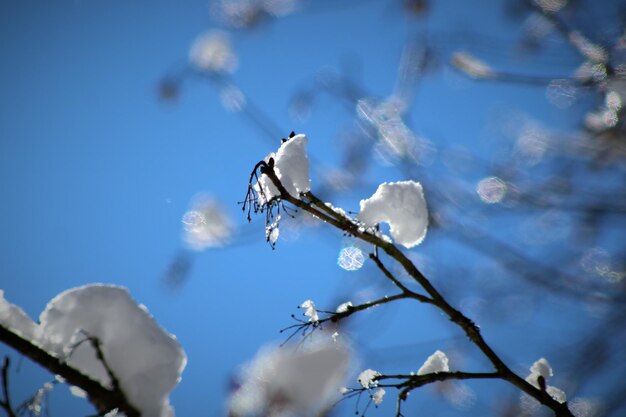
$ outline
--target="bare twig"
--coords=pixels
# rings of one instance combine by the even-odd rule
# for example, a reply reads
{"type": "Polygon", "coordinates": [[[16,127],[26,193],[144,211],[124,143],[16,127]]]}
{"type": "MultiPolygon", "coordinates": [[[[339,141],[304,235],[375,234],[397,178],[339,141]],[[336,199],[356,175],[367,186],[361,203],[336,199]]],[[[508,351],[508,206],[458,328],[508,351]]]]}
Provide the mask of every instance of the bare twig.
{"type": "Polygon", "coordinates": [[[10,364],[10,360],[8,356],[5,357],[2,369],[2,386],[3,398],[0,402],[0,406],[4,409],[8,417],[16,417],[15,411],[13,409],[11,403],[8,385],[9,385],[8,376],[8,372],[10,364]]]}
{"type": "Polygon", "coordinates": [[[424,303],[432,303],[433,300],[423,295],[414,292],[410,290],[399,281],[384,265],[377,254],[370,254],[370,258],[374,261],[377,266],[383,273],[389,279],[408,296],[417,300],[424,303]]]}

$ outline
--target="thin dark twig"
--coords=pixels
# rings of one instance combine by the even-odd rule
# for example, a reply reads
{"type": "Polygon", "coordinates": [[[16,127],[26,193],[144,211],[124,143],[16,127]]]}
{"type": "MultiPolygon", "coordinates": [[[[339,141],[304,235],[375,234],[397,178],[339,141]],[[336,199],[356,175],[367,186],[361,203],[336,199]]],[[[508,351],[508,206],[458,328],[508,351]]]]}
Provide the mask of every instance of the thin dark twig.
{"type": "Polygon", "coordinates": [[[97,359],[101,362],[107,373],[110,381],[111,386],[113,390],[121,392],[121,388],[118,379],[115,374],[111,369],[108,363],[105,358],[104,354],[101,348],[101,341],[96,337],[89,337],[89,341],[96,352],[97,359]]]}
{"type": "Polygon", "coordinates": [[[3,365],[2,370],[2,390],[4,399],[0,400],[0,405],[5,411],[7,413],[7,417],[16,417],[16,415],[11,404],[10,396],[8,387],[9,383],[8,378],[8,372],[10,364],[10,358],[7,356],[5,356],[3,365]]]}
{"type": "Polygon", "coordinates": [[[414,298],[409,294],[403,293],[387,296],[355,306],[348,306],[345,311],[339,312],[329,312],[321,310],[316,310],[319,312],[329,314],[329,316],[319,320],[313,321],[303,321],[292,314],[291,317],[299,323],[288,326],[280,330],[280,333],[291,329],[295,329],[280,346],[284,345],[297,334],[302,331],[302,335],[307,335],[307,330],[311,327],[311,332],[317,328],[321,328],[324,323],[331,322],[335,323],[357,312],[365,310],[373,307],[391,302],[399,299],[414,298]]]}
{"type": "Polygon", "coordinates": [[[382,272],[388,278],[399,288],[406,294],[410,297],[415,299],[421,302],[426,303],[432,304],[433,300],[421,294],[413,292],[401,283],[384,265],[377,254],[370,254],[370,260],[371,258],[382,272]]]}

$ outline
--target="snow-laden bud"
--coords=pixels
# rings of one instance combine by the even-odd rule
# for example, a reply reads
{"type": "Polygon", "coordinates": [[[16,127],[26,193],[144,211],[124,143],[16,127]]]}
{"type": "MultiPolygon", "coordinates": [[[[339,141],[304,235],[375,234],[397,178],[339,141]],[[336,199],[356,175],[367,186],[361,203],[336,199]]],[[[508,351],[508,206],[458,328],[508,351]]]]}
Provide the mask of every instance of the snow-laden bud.
{"type": "Polygon", "coordinates": [[[309,317],[309,322],[311,322],[315,323],[319,321],[319,316],[315,306],[315,303],[311,300],[306,300],[298,307],[305,309],[304,316],[309,317]]]}
{"type": "MultiPolygon", "coordinates": [[[[300,194],[310,191],[310,165],[306,151],[307,137],[303,134],[298,134],[283,142],[277,152],[269,154],[264,160],[267,162],[274,159],[274,172],[287,192],[293,197],[298,198],[300,194]]],[[[270,179],[266,175],[262,175],[254,186],[254,188],[258,195],[261,204],[268,202],[274,197],[278,196],[279,192],[270,179]]]]}
{"type": "Polygon", "coordinates": [[[546,358],[539,358],[530,368],[531,372],[526,379],[527,382],[539,389],[544,390],[558,402],[563,403],[566,401],[566,396],[565,392],[553,386],[547,385],[548,379],[553,375],[553,371],[546,358]]]}
{"type": "Polygon", "coordinates": [[[353,307],[353,305],[351,301],[347,301],[339,305],[336,309],[336,313],[344,313],[348,311],[349,309],[353,307]]]}
{"type": "Polygon", "coordinates": [[[364,388],[368,389],[372,387],[376,387],[379,383],[374,379],[382,375],[379,372],[371,369],[367,369],[362,371],[357,378],[357,382],[364,388]]]}

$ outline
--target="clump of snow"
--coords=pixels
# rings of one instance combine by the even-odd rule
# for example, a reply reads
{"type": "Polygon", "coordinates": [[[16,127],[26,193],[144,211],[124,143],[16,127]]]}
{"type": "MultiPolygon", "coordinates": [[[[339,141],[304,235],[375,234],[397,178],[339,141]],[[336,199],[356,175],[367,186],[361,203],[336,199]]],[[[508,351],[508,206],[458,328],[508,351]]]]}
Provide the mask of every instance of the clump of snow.
{"type": "Polygon", "coordinates": [[[79,387],[71,385],[69,388],[71,394],[79,398],[85,398],[87,397],[87,393],[82,389],[79,387]]]}
{"type": "Polygon", "coordinates": [[[445,372],[449,372],[449,361],[446,355],[441,351],[438,350],[430,356],[418,370],[417,375],[423,375],[432,373],[445,372]]]}
{"type": "Polygon", "coordinates": [[[360,212],[357,218],[369,228],[383,222],[389,223],[391,235],[396,242],[408,248],[415,246],[421,243],[425,237],[428,225],[428,212],[421,184],[413,181],[400,181],[402,182],[385,183],[381,184],[373,195],[368,199],[360,201],[360,212]]]}
{"type": "MultiPolygon", "coordinates": [[[[539,389],[541,389],[538,379],[539,377],[543,377],[546,383],[549,377],[553,376],[553,371],[546,358],[539,358],[530,368],[531,372],[526,379],[527,382],[539,389]]],[[[558,402],[563,403],[566,401],[566,396],[565,392],[553,386],[547,385],[546,390],[547,393],[558,402]]]]}
{"type": "Polygon", "coordinates": [[[564,391],[560,389],[553,386],[548,385],[546,388],[546,391],[552,398],[561,403],[565,403],[567,399],[567,397],[564,391]]]}
{"type": "Polygon", "coordinates": [[[344,313],[348,311],[353,305],[351,301],[347,301],[339,305],[336,309],[336,313],[344,313]]]}
{"type": "Polygon", "coordinates": [[[111,381],[101,361],[97,359],[95,351],[88,338],[97,338],[106,362],[119,382],[130,403],[139,409],[143,417],[173,417],[173,410],[169,404],[168,394],[178,382],[186,361],[186,357],[180,345],[173,336],[164,331],[154,320],[145,306],[137,304],[130,296],[125,288],[99,284],[94,284],[67,290],[51,300],[40,316],[40,332],[38,344],[59,358],[67,358],[68,364],[109,388],[111,381]]]}
{"type": "Polygon", "coordinates": [[[0,289],[0,324],[23,338],[28,340],[32,340],[36,338],[38,333],[38,325],[19,307],[8,302],[4,297],[4,291],[0,289]]]}
{"type": "Polygon", "coordinates": [[[231,239],[235,229],[232,220],[222,206],[216,200],[205,194],[200,194],[193,198],[190,210],[185,213],[182,219],[183,227],[183,240],[190,249],[197,251],[201,251],[213,247],[218,247],[226,245],[231,239]]]}
{"type": "Polygon", "coordinates": [[[229,402],[229,415],[235,417],[253,416],[318,415],[320,411],[330,405],[345,377],[349,356],[348,350],[341,343],[311,343],[297,349],[287,346],[280,348],[264,348],[252,362],[245,366],[240,375],[240,386],[231,396],[229,402]]]}
{"type": "Polygon", "coordinates": [[[324,202],[325,206],[329,208],[333,211],[338,214],[342,217],[347,218],[345,219],[350,219],[350,217],[345,210],[339,207],[336,207],[331,204],[333,203],[328,202],[324,202]]]}
{"type": "Polygon", "coordinates": [[[532,365],[530,369],[532,375],[539,376],[543,376],[546,380],[553,375],[553,371],[548,362],[545,358],[541,358],[532,365]]]}
{"type": "MultiPolygon", "coordinates": [[[[118,380],[122,390],[130,402],[141,412],[143,417],[170,417],[175,414],[169,404],[168,394],[178,382],[186,361],[185,354],[176,339],[157,324],[144,306],[138,305],[130,296],[125,288],[99,284],[94,284],[65,291],[50,301],[39,318],[41,324],[36,324],[18,307],[5,301],[3,290],[0,290],[0,324],[59,358],[66,360],[69,365],[109,388],[111,384],[108,373],[102,362],[98,359],[90,338],[97,338],[106,363],[118,380]]],[[[39,415],[44,395],[52,389],[53,384],[46,384],[36,394],[29,406],[34,415],[39,415]]],[[[79,387],[69,387],[73,395],[84,396],[84,392],[79,387]]]]}
{"type": "MultiPolygon", "coordinates": [[[[310,166],[306,151],[307,137],[303,134],[298,134],[284,142],[276,153],[272,153],[265,158],[265,162],[269,162],[270,157],[274,159],[274,170],[278,179],[289,194],[293,197],[298,198],[300,194],[310,191],[310,166]]],[[[280,194],[272,182],[267,176],[263,175],[258,181],[254,188],[258,195],[261,204],[269,202],[272,198],[276,197],[280,194]]]]}
{"type": "Polygon", "coordinates": [[[372,387],[376,387],[379,383],[374,379],[382,374],[372,369],[368,369],[361,372],[357,378],[357,382],[364,388],[368,389],[372,387]]]}
{"type": "Polygon", "coordinates": [[[192,64],[199,69],[207,71],[222,73],[228,73],[233,71],[237,66],[238,60],[232,49],[230,39],[226,32],[216,30],[212,30],[197,37],[192,44],[189,53],[189,59],[192,64]]]}
{"type": "Polygon", "coordinates": [[[315,323],[319,321],[319,316],[314,303],[312,300],[306,300],[298,307],[305,309],[304,316],[309,317],[309,322],[313,322],[315,323]]]}
{"type": "Polygon", "coordinates": [[[378,406],[383,402],[383,398],[386,392],[383,388],[378,388],[371,397],[375,405],[378,406]]]}
{"type": "Polygon", "coordinates": [[[281,219],[281,215],[277,215],[275,219],[270,223],[266,224],[265,233],[266,231],[266,240],[274,245],[278,239],[280,233],[279,224],[281,219]]]}

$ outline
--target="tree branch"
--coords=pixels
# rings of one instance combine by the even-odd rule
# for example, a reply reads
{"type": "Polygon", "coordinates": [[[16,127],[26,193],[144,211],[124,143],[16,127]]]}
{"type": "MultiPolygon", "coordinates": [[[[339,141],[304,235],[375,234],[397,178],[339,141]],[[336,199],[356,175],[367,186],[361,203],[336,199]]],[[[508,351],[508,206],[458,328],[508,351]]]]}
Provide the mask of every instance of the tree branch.
{"type": "MultiPolygon", "coordinates": [[[[351,221],[336,218],[311,207],[311,204],[294,197],[289,194],[276,175],[274,169],[262,161],[254,168],[261,167],[262,175],[267,175],[280,193],[280,198],[342,230],[364,241],[379,247],[389,256],[397,261],[405,270],[431,297],[431,302],[448,316],[450,320],[462,329],[470,340],[487,358],[491,362],[500,378],[508,382],[534,398],[542,404],[552,409],[557,417],[574,417],[566,403],[559,403],[546,392],[536,388],[513,372],[483,338],[478,327],[458,310],[451,306],[429,281],[404,254],[400,249],[351,221]]],[[[304,196],[314,196],[310,191],[304,196]]]]}
{"type": "Polygon", "coordinates": [[[95,381],[78,370],[70,366],[65,362],[8,329],[4,325],[0,324],[0,341],[11,347],[23,355],[45,368],[50,372],[61,376],[70,384],[79,387],[85,391],[89,399],[99,412],[104,414],[116,408],[123,412],[129,417],[141,417],[140,413],[134,406],[130,404],[124,393],[120,390],[110,390],[102,386],[99,382],[95,381]]]}

